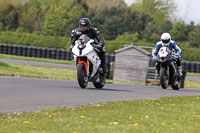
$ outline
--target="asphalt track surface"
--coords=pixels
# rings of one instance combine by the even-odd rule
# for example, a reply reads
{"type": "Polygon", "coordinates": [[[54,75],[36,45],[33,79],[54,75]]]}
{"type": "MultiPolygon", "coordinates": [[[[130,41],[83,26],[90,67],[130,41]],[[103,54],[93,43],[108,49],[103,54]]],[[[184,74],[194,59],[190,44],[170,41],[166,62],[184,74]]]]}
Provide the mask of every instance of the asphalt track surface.
{"type": "Polygon", "coordinates": [[[170,88],[164,90],[157,86],[134,85],[120,84],[106,84],[103,89],[95,89],[91,83],[90,83],[86,89],[81,89],[76,81],[59,80],[45,79],[29,78],[15,77],[0,77],[0,113],[8,113],[21,112],[41,109],[48,108],[62,108],[93,103],[99,103],[111,101],[129,100],[138,99],[159,99],[160,97],[173,96],[187,96],[196,95],[200,96],[200,90],[182,89],[177,91],[170,88]]]}

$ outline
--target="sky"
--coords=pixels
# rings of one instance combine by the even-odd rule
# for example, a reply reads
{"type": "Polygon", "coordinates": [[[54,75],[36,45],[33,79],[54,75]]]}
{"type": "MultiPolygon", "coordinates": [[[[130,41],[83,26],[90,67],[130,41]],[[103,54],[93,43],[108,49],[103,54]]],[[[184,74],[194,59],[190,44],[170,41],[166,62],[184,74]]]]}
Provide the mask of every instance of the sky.
{"type": "MultiPolygon", "coordinates": [[[[176,11],[175,12],[175,16],[180,19],[186,21],[184,22],[189,23],[194,20],[195,24],[200,24],[200,0],[173,0],[177,7],[176,11]]],[[[125,0],[128,5],[129,5],[135,1],[136,0],[125,0]]]]}

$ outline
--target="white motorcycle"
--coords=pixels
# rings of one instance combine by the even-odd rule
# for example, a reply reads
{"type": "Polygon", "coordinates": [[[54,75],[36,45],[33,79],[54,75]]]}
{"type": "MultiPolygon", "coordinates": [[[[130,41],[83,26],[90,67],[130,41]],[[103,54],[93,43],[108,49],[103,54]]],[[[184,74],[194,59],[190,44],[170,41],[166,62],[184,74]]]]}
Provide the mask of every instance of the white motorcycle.
{"type": "Polygon", "coordinates": [[[102,67],[101,66],[101,61],[98,55],[98,52],[100,52],[97,48],[93,47],[94,41],[95,40],[91,39],[86,35],[81,35],[77,41],[75,41],[75,44],[73,48],[72,47],[72,52],[74,55],[74,60],[76,64],[77,68],[77,76],[78,82],[81,88],[83,88],[87,87],[88,83],[89,82],[93,82],[93,84],[96,88],[100,88],[104,87],[105,83],[105,78],[102,67]]]}

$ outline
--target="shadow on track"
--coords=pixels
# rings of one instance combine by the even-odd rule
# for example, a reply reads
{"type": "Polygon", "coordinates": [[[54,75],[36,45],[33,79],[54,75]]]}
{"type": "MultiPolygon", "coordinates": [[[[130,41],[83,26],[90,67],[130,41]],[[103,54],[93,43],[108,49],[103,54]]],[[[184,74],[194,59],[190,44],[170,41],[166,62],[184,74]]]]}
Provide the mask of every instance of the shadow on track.
{"type": "MultiPolygon", "coordinates": [[[[92,88],[92,87],[84,88],[84,89],[80,88],[79,86],[67,86],[67,87],[69,87],[69,88],[74,88],[74,89],[81,89],[81,90],[95,90],[95,91],[116,91],[116,92],[121,91],[121,92],[135,92],[135,91],[131,91],[132,90],[110,89],[110,88],[101,88],[100,90],[99,88],[92,88]]],[[[66,87],[66,86],[65,86],[66,87]]]]}
{"type": "MultiPolygon", "coordinates": [[[[116,91],[129,92],[134,92],[136,91],[126,90],[115,89],[101,88],[102,89],[94,88],[85,88],[85,90],[93,90],[106,91],[116,91]]],[[[80,87],[80,89],[81,89],[81,88],[80,87]]]]}

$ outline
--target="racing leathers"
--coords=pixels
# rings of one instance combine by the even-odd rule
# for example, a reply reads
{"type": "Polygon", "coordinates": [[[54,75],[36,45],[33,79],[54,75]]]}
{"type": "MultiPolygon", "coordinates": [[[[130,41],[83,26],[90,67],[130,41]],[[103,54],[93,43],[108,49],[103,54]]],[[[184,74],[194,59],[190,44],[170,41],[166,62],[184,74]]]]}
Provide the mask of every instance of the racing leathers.
{"type": "Polygon", "coordinates": [[[100,52],[99,54],[98,52],[101,61],[101,65],[103,69],[104,74],[108,73],[107,72],[107,69],[105,61],[105,44],[104,40],[100,34],[97,28],[93,28],[91,27],[90,29],[86,31],[83,31],[79,28],[75,28],[77,29],[72,30],[71,38],[70,49],[71,50],[75,44],[75,41],[79,39],[79,37],[83,34],[87,35],[88,37],[95,40],[94,47],[96,47],[100,52]]]}

